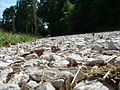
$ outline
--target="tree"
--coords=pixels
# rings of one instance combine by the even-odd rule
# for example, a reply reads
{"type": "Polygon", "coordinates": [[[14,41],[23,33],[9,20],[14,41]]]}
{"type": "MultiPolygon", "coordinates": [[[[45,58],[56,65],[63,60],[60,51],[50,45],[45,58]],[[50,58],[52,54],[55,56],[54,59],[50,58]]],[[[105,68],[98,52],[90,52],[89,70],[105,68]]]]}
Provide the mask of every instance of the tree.
{"type": "Polygon", "coordinates": [[[48,23],[48,28],[50,31],[50,33],[52,36],[60,34],[59,33],[59,31],[55,29],[57,29],[57,25],[56,25],[62,17],[62,9],[64,5],[64,2],[66,1],[62,0],[41,0],[38,7],[38,12],[37,13],[38,17],[42,18],[43,19],[43,23],[48,23]]]}
{"type": "Polygon", "coordinates": [[[37,15],[36,17],[37,7],[36,9],[37,5],[36,7],[37,3],[36,4],[37,0],[32,0],[32,7],[33,11],[32,9],[33,13],[33,26],[34,34],[37,35],[37,15]]]}
{"type": "Polygon", "coordinates": [[[53,36],[58,35],[69,34],[71,33],[70,20],[71,13],[74,7],[74,3],[73,5],[69,0],[42,0],[39,5],[37,15],[38,13],[38,16],[43,18],[44,23],[48,23],[48,27],[49,27],[48,29],[50,30],[50,34],[53,36]]]}
{"type": "Polygon", "coordinates": [[[59,35],[72,34],[71,27],[71,14],[74,8],[74,4],[73,4],[68,0],[66,0],[62,9],[62,16],[58,23],[57,24],[57,29],[55,30],[59,31],[59,32],[58,36],[59,35]]]}
{"type": "Polygon", "coordinates": [[[120,0],[76,0],[40,0],[39,4],[37,0],[17,0],[17,2],[16,6],[8,8],[4,11],[3,15],[3,19],[4,27],[9,30],[12,29],[13,32],[16,28],[16,32],[20,32],[30,34],[35,34],[35,35],[39,34],[44,35],[50,31],[50,33],[52,36],[68,34],[85,33],[89,32],[93,32],[98,31],[99,28],[112,28],[110,27],[119,28],[120,26],[120,5],[119,7],[120,0]],[[48,27],[48,29],[43,28],[46,24],[48,27]]]}
{"type": "Polygon", "coordinates": [[[18,32],[24,32],[22,33],[32,34],[36,35],[39,34],[40,30],[45,28],[43,28],[43,24],[42,21],[39,21],[43,19],[38,18],[36,14],[37,12],[37,7],[38,3],[37,0],[18,0],[17,2],[16,9],[17,9],[16,16],[16,20],[15,18],[16,22],[16,28],[18,32]]]}
{"type": "Polygon", "coordinates": [[[75,6],[74,11],[73,9],[71,20],[72,18],[72,31],[75,33],[82,33],[91,32],[95,32],[99,30],[99,31],[110,30],[110,28],[119,28],[120,24],[120,18],[119,20],[120,14],[120,0],[104,0],[106,1],[102,0],[77,0],[75,6]]]}
{"type": "MultiPolygon", "coordinates": [[[[119,28],[120,24],[120,17],[119,19],[120,15],[120,7],[119,3],[120,5],[120,0],[104,0],[106,1],[100,0],[93,0],[95,1],[91,4],[90,9],[91,7],[91,19],[94,21],[92,21],[94,25],[94,27],[98,28],[102,28],[100,27],[104,28],[108,28],[109,29],[113,27],[115,28],[119,28]]],[[[99,30],[102,31],[104,30],[99,30]]]]}
{"type": "Polygon", "coordinates": [[[90,6],[93,1],[94,0],[77,0],[77,2],[76,2],[74,10],[73,9],[71,20],[72,18],[72,32],[75,33],[82,33],[91,32],[92,29],[93,31],[93,27],[91,21],[92,21],[90,17],[90,12],[91,14],[90,7],[90,6]]]}
{"type": "Polygon", "coordinates": [[[32,10],[31,12],[32,8],[30,0],[18,0],[17,2],[16,9],[17,9],[16,16],[16,20],[15,18],[16,24],[15,22],[16,26],[17,32],[30,33],[31,33],[31,29],[29,28],[33,28],[30,26],[32,26],[31,24],[32,20],[31,21],[32,17],[31,13],[32,15],[32,10]]]}
{"type": "Polygon", "coordinates": [[[11,31],[11,29],[13,33],[15,30],[15,6],[11,6],[10,8],[6,8],[3,13],[3,23],[4,27],[7,31],[11,31]]]}

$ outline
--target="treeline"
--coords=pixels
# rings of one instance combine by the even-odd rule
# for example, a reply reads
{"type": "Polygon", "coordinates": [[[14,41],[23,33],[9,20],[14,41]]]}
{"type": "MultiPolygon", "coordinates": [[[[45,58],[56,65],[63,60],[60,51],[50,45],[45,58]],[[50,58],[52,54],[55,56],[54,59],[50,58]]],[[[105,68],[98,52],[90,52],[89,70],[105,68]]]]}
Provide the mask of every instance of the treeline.
{"type": "Polygon", "coordinates": [[[11,31],[14,33],[22,33],[38,35],[42,35],[44,36],[49,34],[52,36],[69,34],[84,33],[102,31],[111,30],[115,29],[115,30],[119,29],[120,25],[120,0],[40,0],[39,2],[36,0],[17,0],[17,2],[15,6],[11,6],[10,8],[6,8],[3,13],[2,27],[7,31],[11,31]]]}

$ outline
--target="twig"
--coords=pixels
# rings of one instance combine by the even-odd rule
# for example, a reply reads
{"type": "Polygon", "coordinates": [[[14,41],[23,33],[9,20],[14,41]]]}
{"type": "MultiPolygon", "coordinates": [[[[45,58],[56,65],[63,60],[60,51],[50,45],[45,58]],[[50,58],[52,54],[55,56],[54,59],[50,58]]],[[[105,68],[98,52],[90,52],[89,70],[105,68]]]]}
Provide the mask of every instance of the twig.
{"type": "Polygon", "coordinates": [[[95,33],[94,32],[92,33],[93,37],[93,43],[94,41],[95,33]]]}
{"type": "Polygon", "coordinates": [[[70,85],[71,87],[73,85],[76,79],[76,78],[78,75],[82,66],[80,67],[79,65],[78,68],[79,66],[78,70],[75,75],[70,85]]]}
{"type": "Polygon", "coordinates": [[[105,78],[110,74],[110,70],[104,75],[103,79],[107,79],[105,78]]]}
{"type": "Polygon", "coordinates": [[[110,79],[114,82],[112,83],[116,83],[116,82],[114,79],[110,79]]]}

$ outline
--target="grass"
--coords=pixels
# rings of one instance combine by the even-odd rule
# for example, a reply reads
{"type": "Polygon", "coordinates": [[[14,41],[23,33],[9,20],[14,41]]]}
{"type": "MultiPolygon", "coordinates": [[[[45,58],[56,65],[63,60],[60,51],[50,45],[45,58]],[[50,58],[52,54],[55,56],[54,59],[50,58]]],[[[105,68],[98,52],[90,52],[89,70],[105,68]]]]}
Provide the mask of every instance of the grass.
{"type": "Polygon", "coordinates": [[[36,36],[31,35],[21,34],[14,34],[7,32],[3,32],[5,31],[0,30],[0,47],[2,47],[6,46],[10,44],[14,45],[18,43],[27,42],[35,40],[39,38],[41,38],[36,36]]]}

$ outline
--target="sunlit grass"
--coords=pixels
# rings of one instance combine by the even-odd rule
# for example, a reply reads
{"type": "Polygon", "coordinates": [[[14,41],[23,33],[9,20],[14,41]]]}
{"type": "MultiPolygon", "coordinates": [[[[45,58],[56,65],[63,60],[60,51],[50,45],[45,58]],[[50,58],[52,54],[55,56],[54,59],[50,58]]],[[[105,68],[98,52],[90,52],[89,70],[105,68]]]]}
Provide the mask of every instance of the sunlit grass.
{"type": "Polygon", "coordinates": [[[39,38],[40,38],[42,37],[33,36],[33,35],[19,34],[14,34],[7,32],[1,31],[0,29],[0,47],[6,46],[10,44],[14,45],[18,43],[27,42],[35,40],[39,38]]]}

